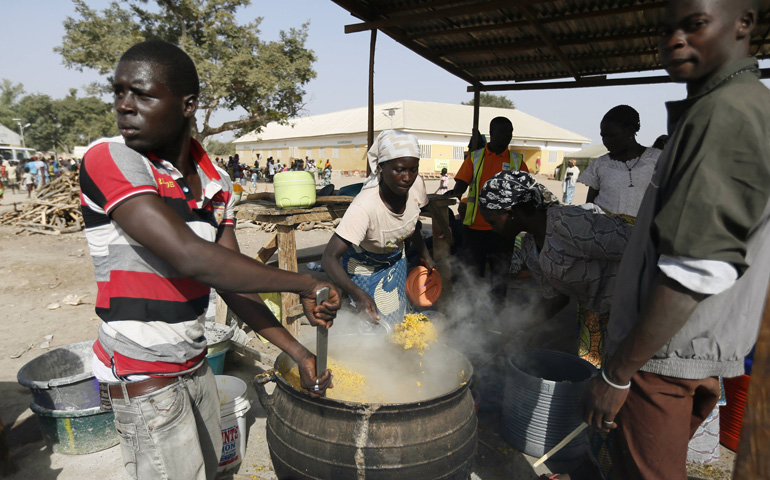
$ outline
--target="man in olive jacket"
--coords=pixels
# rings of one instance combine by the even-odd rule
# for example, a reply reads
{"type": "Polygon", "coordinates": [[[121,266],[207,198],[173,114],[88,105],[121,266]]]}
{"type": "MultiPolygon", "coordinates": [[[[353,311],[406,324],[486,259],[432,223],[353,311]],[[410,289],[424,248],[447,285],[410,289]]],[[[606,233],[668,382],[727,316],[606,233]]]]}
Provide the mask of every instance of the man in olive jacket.
{"type": "Polygon", "coordinates": [[[588,423],[601,430],[617,429],[612,445],[613,474],[625,478],[685,480],[687,447],[690,437],[715,406],[720,393],[718,376],[731,377],[743,374],[743,359],[756,341],[770,275],[770,91],[760,83],[757,60],[749,55],[751,33],[757,21],[758,2],[751,0],[672,0],[665,9],[659,37],[659,52],[664,65],[674,81],[687,83],[687,99],[668,103],[670,141],[664,150],[639,212],[633,234],[620,266],[608,332],[610,358],[584,398],[584,416],[588,423]]]}

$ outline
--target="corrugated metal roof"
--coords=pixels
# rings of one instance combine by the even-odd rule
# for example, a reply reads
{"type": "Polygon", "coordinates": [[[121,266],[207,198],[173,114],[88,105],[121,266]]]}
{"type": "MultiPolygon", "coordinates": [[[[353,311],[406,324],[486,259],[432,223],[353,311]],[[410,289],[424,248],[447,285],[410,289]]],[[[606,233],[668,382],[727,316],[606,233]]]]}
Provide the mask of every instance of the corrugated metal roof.
{"type": "Polygon", "coordinates": [[[3,125],[0,124],[0,144],[11,145],[16,146],[20,145],[20,135],[12,130],[3,125]]]}
{"type": "MultiPolygon", "coordinates": [[[[474,85],[483,85],[496,82],[529,82],[549,79],[570,78],[600,83],[604,80],[588,77],[629,72],[643,72],[662,68],[657,51],[657,30],[666,1],[654,0],[430,0],[332,0],[365,23],[346,25],[345,32],[352,33],[376,28],[418,54],[474,85]]],[[[765,0],[752,39],[752,52],[760,58],[770,57],[770,9],[765,0]]],[[[661,76],[660,81],[667,81],[667,77],[661,76]]]]}
{"type": "MultiPolygon", "coordinates": [[[[473,114],[473,106],[404,100],[375,105],[374,128],[375,132],[391,128],[391,118],[386,114],[392,109],[394,113],[392,128],[413,132],[419,137],[419,132],[463,135],[469,137],[473,114]]],[[[367,107],[353,109],[293,119],[286,126],[274,122],[269,124],[259,133],[253,132],[238,138],[234,143],[339,135],[363,134],[367,133],[367,107]]],[[[480,126],[481,132],[487,132],[489,123],[494,117],[504,116],[510,119],[514,126],[513,140],[532,140],[557,141],[586,144],[590,143],[590,139],[554,125],[516,109],[480,107],[480,126]]]]}

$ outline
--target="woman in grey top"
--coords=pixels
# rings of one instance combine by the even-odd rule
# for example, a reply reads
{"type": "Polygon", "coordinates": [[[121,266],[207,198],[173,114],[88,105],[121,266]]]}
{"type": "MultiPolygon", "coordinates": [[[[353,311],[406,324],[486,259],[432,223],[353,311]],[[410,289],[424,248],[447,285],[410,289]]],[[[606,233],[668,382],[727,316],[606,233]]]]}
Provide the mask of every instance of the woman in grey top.
{"type": "Polygon", "coordinates": [[[640,145],[635,138],[640,128],[639,113],[628,105],[618,105],[606,113],[601,123],[601,133],[603,142],[609,153],[600,157],[590,164],[579,177],[578,181],[588,186],[587,203],[594,203],[608,213],[622,216],[632,223],[637,213],[645,191],[650,181],[661,150],[640,145]]]}

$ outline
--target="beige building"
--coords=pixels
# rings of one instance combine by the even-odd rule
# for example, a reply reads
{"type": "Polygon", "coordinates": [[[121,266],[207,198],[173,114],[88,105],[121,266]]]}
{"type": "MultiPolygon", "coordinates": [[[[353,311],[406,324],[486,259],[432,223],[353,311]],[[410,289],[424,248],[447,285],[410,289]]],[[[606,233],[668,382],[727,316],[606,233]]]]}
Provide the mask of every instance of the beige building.
{"type": "MultiPolygon", "coordinates": [[[[365,172],[367,143],[367,107],[353,109],[293,119],[287,124],[270,123],[259,133],[253,132],[236,139],[234,143],[242,163],[252,164],[259,153],[262,167],[267,158],[271,156],[285,164],[293,159],[309,157],[318,161],[329,159],[335,171],[365,172]]],[[[469,142],[473,116],[472,106],[404,100],[376,105],[374,123],[375,136],[382,130],[391,128],[408,132],[418,136],[421,149],[420,172],[435,173],[446,167],[451,174],[459,169],[469,142]]],[[[562,163],[565,154],[581,150],[584,144],[590,144],[589,139],[551,124],[518,110],[482,107],[480,111],[479,129],[489,139],[488,127],[492,117],[505,116],[515,125],[510,149],[522,154],[531,172],[535,171],[537,158],[541,160],[540,173],[551,175],[556,167],[562,163]]]]}

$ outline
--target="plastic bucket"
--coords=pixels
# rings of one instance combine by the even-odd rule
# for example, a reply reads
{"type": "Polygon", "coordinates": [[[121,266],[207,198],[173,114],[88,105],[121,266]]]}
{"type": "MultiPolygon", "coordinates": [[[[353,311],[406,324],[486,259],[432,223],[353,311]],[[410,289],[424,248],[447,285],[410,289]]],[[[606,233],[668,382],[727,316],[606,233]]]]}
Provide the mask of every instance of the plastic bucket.
{"type": "Polygon", "coordinates": [[[283,172],[275,175],[273,180],[275,201],[276,205],[281,208],[302,208],[309,207],[315,204],[316,200],[316,186],[314,177],[310,172],[300,171],[293,171],[291,172],[283,172]]]}
{"type": "Polygon", "coordinates": [[[98,382],[92,373],[93,339],[57,348],[45,353],[31,360],[20,369],[17,374],[17,379],[20,384],[30,389],[35,403],[42,408],[53,410],[81,410],[100,406],[100,402],[98,382]]]}
{"type": "Polygon", "coordinates": [[[224,367],[225,355],[229,349],[231,339],[235,329],[226,325],[210,322],[206,322],[205,327],[205,334],[208,344],[206,357],[212,370],[215,375],[222,375],[224,367]]]}
{"type": "MultiPolygon", "coordinates": [[[[534,457],[541,457],[583,422],[580,413],[580,399],[589,381],[597,372],[594,366],[577,356],[551,350],[529,350],[508,358],[506,364],[507,371],[504,392],[501,432],[504,439],[516,449],[534,457]]],[[[572,460],[584,454],[586,433],[584,431],[554,456],[553,460],[572,460]]]]}
{"type": "Polygon", "coordinates": [[[737,452],[740,437],[743,417],[747,399],[750,380],[750,375],[743,375],[739,377],[729,378],[723,378],[725,390],[726,404],[721,410],[720,415],[720,442],[726,447],[737,452]]]}
{"type": "Polygon", "coordinates": [[[247,385],[241,379],[232,376],[216,375],[217,386],[219,393],[223,447],[219,465],[218,472],[231,471],[237,469],[245,456],[246,444],[246,425],[245,416],[250,408],[250,403],[246,397],[247,385]]]}
{"type": "Polygon", "coordinates": [[[99,406],[81,410],[52,410],[39,405],[33,400],[29,406],[35,414],[45,442],[56,453],[72,455],[88,454],[112,447],[119,443],[119,438],[114,425],[114,414],[110,412],[102,412],[99,406]]]}
{"type": "Polygon", "coordinates": [[[210,367],[212,371],[215,375],[222,375],[224,367],[225,357],[226,354],[229,349],[229,345],[222,349],[221,349],[215,353],[208,353],[206,356],[210,367]]]}

